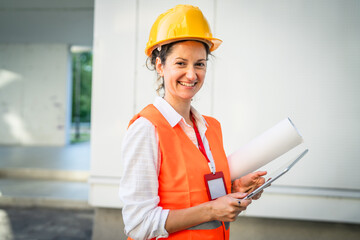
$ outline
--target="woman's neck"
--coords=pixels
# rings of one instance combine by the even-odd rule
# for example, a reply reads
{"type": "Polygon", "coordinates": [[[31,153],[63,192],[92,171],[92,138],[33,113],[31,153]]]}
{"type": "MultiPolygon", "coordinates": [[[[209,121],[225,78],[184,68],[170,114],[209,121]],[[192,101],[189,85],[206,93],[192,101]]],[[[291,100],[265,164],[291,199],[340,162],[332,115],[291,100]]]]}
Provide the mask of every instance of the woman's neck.
{"type": "Polygon", "coordinates": [[[191,111],[191,100],[177,101],[175,101],[175,100],[165,96],[164,98],[175,110],[177,112],[184,118],[187,123],[188,124],[192,126],[193,125],[192,123],[190,109],[191,111]]]}

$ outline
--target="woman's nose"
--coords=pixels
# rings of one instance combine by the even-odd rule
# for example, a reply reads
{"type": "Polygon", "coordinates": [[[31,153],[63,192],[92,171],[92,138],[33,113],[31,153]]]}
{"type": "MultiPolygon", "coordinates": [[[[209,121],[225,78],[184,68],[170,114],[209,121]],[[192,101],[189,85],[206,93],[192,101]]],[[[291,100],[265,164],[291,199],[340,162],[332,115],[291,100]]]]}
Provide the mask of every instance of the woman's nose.
{"type": "Polygon", "coordinates": [[[194,67],[189,67],[187,70],[186,76],[187,78],[188,79],[192,81],[196,80],[197,76],[196,78],[196,73],[194,67]]]}

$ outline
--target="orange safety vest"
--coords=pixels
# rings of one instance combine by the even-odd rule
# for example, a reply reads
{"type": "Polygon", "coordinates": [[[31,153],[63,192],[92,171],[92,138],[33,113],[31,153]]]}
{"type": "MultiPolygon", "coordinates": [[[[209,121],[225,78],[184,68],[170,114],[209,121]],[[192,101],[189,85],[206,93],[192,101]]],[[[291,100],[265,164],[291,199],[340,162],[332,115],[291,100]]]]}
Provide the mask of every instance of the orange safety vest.
{"type": "MultiPolygon", "coordinates": [[[[206,158],[188,137],[184,132],[179,124],[172,128],[168,122],[155,106],[151,104],[146,107],[130,121],[129,126],[139,117],[143,117],[147,119],[154,125],[159,137],[159,145],[161,157],[161,164],[158,178],[159,184],[158,194],[160,198],[159,206],[163,207],[163,209],[182,209],[192,207],[200,204],[209,201],[205,184],[204,175],[211,173],[206,158]]],[[[228,193],[231,193],[231,182],[228,163],[223,147],[221,127],[219,122],[213,118],[204,116],[205,119],[208,124],[206,135],[215,164],[217,171],[223,171],[228,193]]],[[[229,223],[225,223],[218,221],[211,221],[169,235],[168,239],[189,240],[210,240],[229,239],[229,223]]]]}

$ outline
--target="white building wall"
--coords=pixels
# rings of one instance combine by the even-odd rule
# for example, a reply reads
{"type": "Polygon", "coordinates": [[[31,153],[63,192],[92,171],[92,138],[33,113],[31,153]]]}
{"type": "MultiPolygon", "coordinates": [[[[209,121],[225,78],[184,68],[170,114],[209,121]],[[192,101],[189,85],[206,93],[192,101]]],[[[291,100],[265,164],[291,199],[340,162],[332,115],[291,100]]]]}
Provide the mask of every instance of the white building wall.
{"type": "Polygon", "coordinates": [[[300,1],[229,1],[218,1],[218,12],[216,25],[217,33],[225,42],[217,52],[214,97],[214,115],[219,118],[224,127],[224,139],[227,152],[231,153],[238,147],[287,116],[291,117],[303,135],[306,143],[310,150],[308,155],[290,175],[278,183],[294,186],[333,188],[360,190],[360,176],[355,171],[360,168],[360,163],[357,159],[360,154],[360,127],[358,123],[360,119],[360,84],[358,80],[360,75],[360,50],[359,46],[360,34],[359,26],[360,22],[360,6],[358,1],[300,1]],[[235,112],[222,106],[230,103],[235,112]],[[225,28],[231,18],[233,27],[225,28]]]}
{"type": "Polygon", "coordinates": [[[136,27],[136,1],[115,1],[107,0],[105,1],[95,1],[93,61],[92,102],[91,153],[91,176],[90,183],[92,183],[90,197],[90,201],[94,206],[116,207],[120,207],[121,204],[117,196],[117,189],[122,169],[120,151],[122,136],[124,135],[129,118],[134,112],[134,85],[135,71],[136,27]]]}
{"type": "MultiPolygon", "coordinates": [[[[358,1],[347,0],[311,1],[296,0],[292,1],[266,0],[250,1],[220,0],[208,1],[185,1],[200,7],[211,24],[215,36],[224,41],[221,47],[214,52],[215,58],[211,60],[205,86],[193,102],[202,113],[215,116],[222,123],[225,147],[228,154],[286,117],[291,117],[303,135],[306,143],[287,154],[265,169],[274,169],[277,164],[290,159],[301,149],[308,147],[311,151],[290,173],[268,189],[261,200],[254,202],[244,215],[254,216],[349,222],[360,223],[360,175],[356,173],[359,168],[359,137],[360,103],[358,95],[360,88],[359,81],[360,71],[358,67],[360,62],[359,36],[360,10],[358,1]]],[[[183,1],[131,1],[101,0],[95,1],[94,72],[92,124],[92,170],[90,202],[97,207],[122,207],[117,195],[122,169],[120,153],[122,136],[131,117],[147,104],[152,102],[155,95],[155,74],[145,67],[146,58],[143,52],[151,25],[159,14],[183,1]]]]}
{"type": "Polygon", "coordinates": [[[68,133],[66,130],[70,121],[69,111],[70,83],[70,56],[68,46],[64,44],[0,44],[0,144],[7,145],[65,145],[68,141],[68,133]]]}

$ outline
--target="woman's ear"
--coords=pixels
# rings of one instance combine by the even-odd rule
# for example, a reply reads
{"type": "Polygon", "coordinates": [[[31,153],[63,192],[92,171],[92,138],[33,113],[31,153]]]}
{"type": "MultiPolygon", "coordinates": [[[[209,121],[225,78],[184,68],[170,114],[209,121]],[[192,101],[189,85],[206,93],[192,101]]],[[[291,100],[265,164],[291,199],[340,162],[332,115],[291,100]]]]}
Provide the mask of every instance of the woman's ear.
{"type": "Polygon", "coordinates": [[[158,57],[157,56],[155,64],[156,70],[159,75],[159,76],[163,77],[163,65],[160,58],[158,57]]]}

